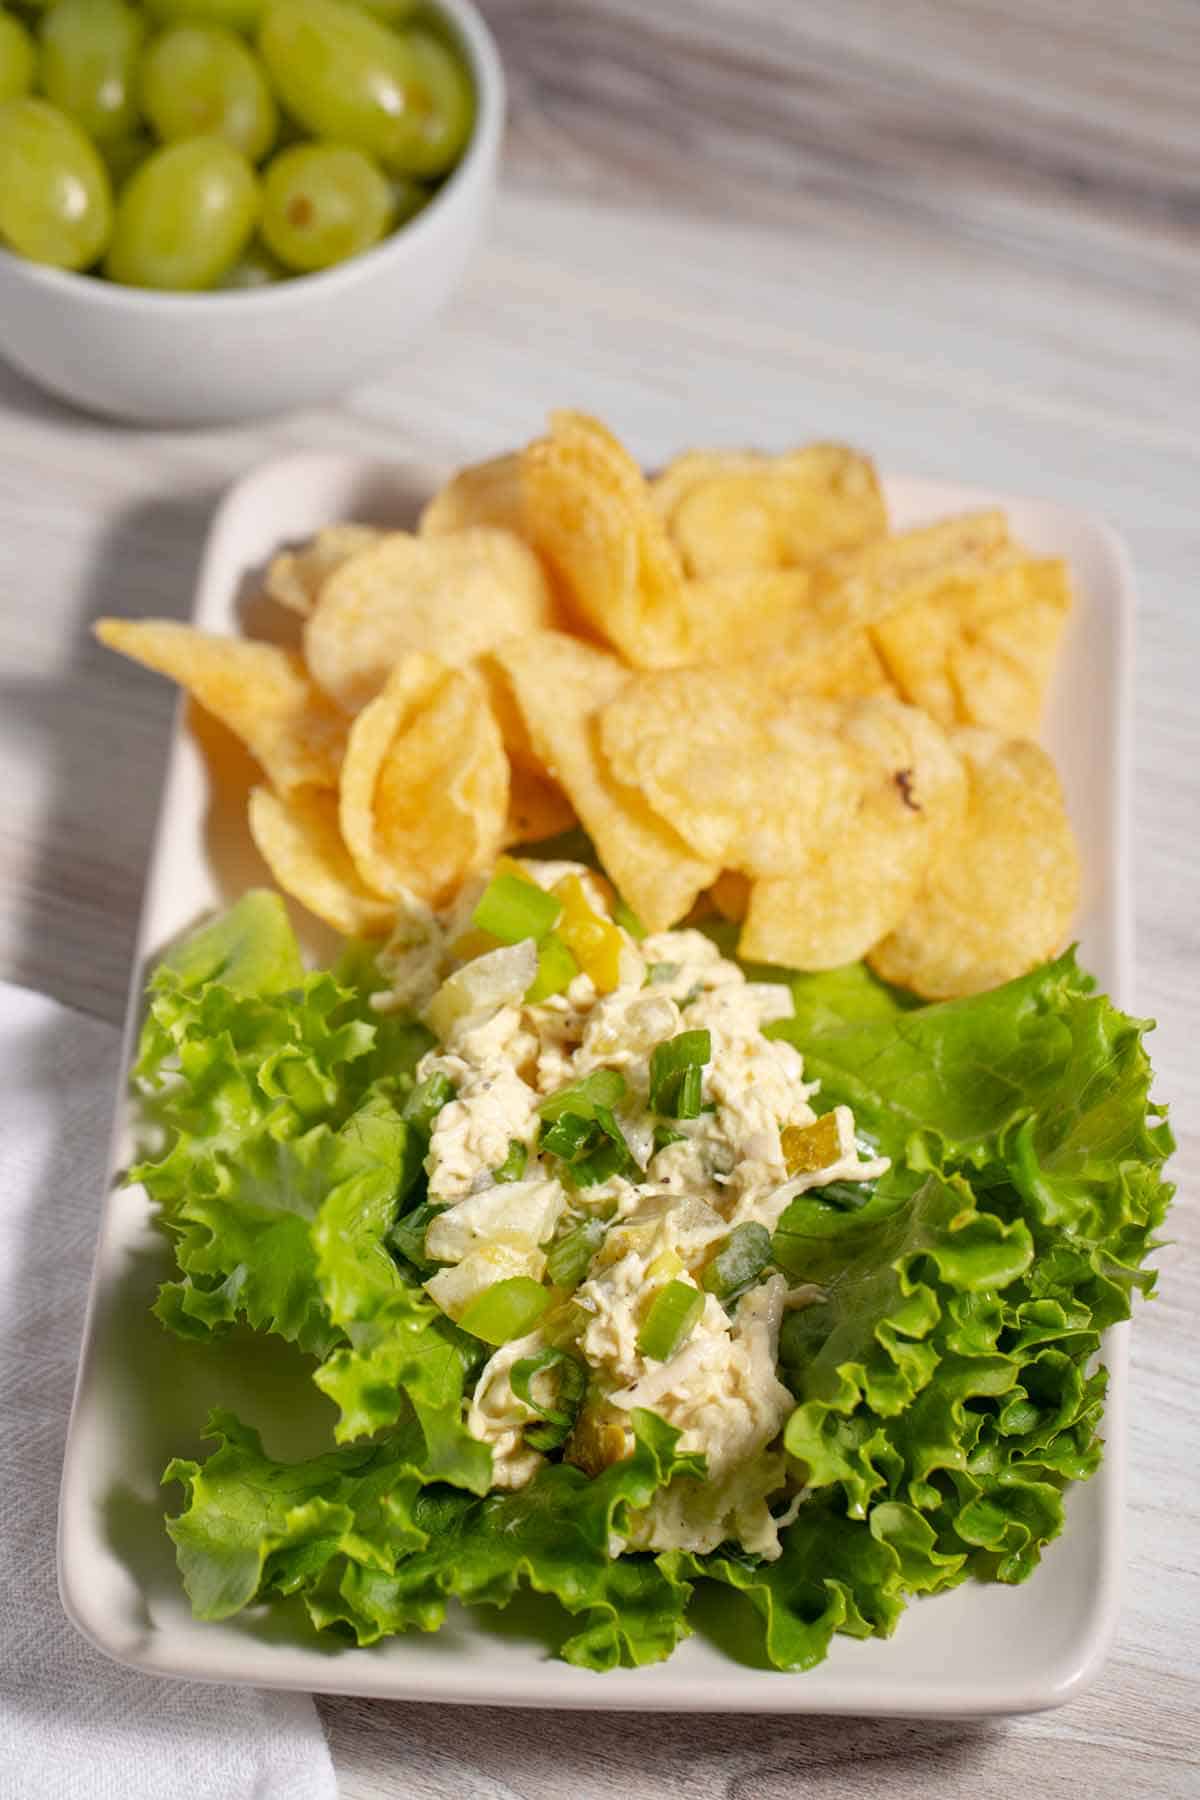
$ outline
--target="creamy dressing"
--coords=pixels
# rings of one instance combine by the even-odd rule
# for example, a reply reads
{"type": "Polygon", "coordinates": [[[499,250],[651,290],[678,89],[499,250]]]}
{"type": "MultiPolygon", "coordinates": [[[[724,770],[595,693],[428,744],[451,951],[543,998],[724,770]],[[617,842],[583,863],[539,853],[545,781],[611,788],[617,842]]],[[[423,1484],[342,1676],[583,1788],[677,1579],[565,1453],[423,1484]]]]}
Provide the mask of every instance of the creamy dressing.
{"type": "MultiPolygon", "coordinates": [[[[533,1005],[503,987],[515,955],[501,951],[467,966],[484,1002],[454,1017],[454,946],[467,929],[477,890],[446,921],[414,906],[385,953],[384,966],[396,985],[375,1004],[430,1009],[444,1026],[442,1045],[422,1060],[416,1076],[445,1075],[456,1092],[435,1119],[427,1161],[430,1202],[443,1207],[428,1229],[425,1251],[443,1266],[425,1285],[434,1301],[454,1319],[495,1282],[519,1274],[543,1281],[550,1241],[586,1219],[604,1219],[608,1228],[572,1294],[559,1289],[547,1324],[494,1352],[469,1400],[468,1430],[493,1450],[493,1486],[521,1487],[546,1460],[523,1436],[536,1414],[511,1388],[512,1365],[552,1343],[585,1361],[591,1386],[565,1454],[593,1470],[632,1451],[631,1410],[647,1407],[681,1433],[679,1449],[705,1457],[706,1478],[676,1478],[629,1527],[630,1546],[708,1551],[730,1538],[768,1558],[779,1555],[778,1530],[800,1499],[778,1440],[795,1401],[776,1373],[783,1312],[819,1297],[821,1290],[769,1274],[729,1312],[711,1292],[681,1346],[663,1362],[640,1351],[638,1337],[653,1297],[670,1279],[698,1289],[707,1261],[734,1227],[753,1222],[772,1230],[796,1194],[833,1181],[871,1181],[889,1166],[860,1152],[849,1107],[835,1107],[836,1152],[823,1168],[789,1174],[781,1134],[817,1122],[798,1049],[764,1035],[764,1026],[792,1014],[787,986],[752,982],[701,933],[685,928],[623,944],[616,990],[600,995],[588,974],[578,974],[565,992],[533,1005]],[[614,1111],[636,1167],[591,1186],[576,1187],[556,1157],[539,1155],[540,1103],[561,1088],[601,1069],[619,1072],[626,1088],[614,1111]],[[698,1118],[668,1121],[680,1140],[656,1149],[650,1098],[652,1052],[682,1031],[709,1031],[712,1055],[702,1074],[704,1109],[698,1118]],[[515,1141],[527,1154],[522,1179],[498,1184],[494,1176],[515,1141]]],[[[594,911],[608,913],[602,885],[575,864],[525,865],[529,875],[547,889],[566,874],[580,874],[594,911]]],[[[545,1386],[544,1405],[553,1402],[553,1378],[537,1376],[545,1386]]]]}

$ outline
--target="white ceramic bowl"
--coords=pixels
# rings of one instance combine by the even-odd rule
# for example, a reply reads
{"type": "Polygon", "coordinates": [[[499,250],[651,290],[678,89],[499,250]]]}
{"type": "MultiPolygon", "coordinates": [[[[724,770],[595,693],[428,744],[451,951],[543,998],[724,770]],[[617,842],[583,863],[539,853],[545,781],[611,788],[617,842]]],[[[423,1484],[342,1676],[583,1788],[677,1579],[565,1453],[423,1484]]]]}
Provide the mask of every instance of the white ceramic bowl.
{"type": "Polygon", "coordinates": [[[437,0],[438,8],[456,32],[472,71],[478,101],[474,134],[461,163],[422,214],[376,248],[325,272],[257,290],[186,294],[150,292],[41,266],[0,250],[0,355],[38,384],[85,409],[132,421],[161,425],[197,425],[255,417],[323,402],[402,354],[451,295],[481,234],[495,182],[504,115],[504,79],[496,45],[471,0],[437,0]]]}

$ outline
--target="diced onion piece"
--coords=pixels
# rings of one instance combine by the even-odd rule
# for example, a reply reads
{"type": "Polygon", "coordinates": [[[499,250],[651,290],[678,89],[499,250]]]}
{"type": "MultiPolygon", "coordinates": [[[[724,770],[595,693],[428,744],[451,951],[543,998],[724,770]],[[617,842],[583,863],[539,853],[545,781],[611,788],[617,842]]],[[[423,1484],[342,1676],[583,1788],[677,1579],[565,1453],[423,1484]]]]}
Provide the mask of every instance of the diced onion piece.
{"type": "Polygon", "coordinates": [[[537,973],[537,948],[530,939],[495,950],[470,962],[446,979],[430,1001],[426,1014],[428,1024],[443,1042],[448,1040],[456,1027],[464,1018],[520,1000],[532,983],[537,973]]]}

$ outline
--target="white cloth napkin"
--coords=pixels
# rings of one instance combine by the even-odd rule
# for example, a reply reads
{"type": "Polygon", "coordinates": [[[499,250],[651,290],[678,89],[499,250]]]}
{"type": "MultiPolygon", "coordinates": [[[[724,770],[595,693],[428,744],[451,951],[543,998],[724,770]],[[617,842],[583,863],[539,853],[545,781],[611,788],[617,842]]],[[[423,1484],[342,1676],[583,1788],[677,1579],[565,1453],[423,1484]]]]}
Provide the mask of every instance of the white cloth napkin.
{"type": "Polygon", "coordinates": [[[0,1800],[275,1800],[335,1800],[336,1781],[316,1711],[309,1696],[155,1679],[110,1662],[77,1634],[62,1612],[57,1595],[55,1538],[58,1483],[101,1200],[119,1054],[119,1032],[30,992],[0,984],[0,1800]]]}

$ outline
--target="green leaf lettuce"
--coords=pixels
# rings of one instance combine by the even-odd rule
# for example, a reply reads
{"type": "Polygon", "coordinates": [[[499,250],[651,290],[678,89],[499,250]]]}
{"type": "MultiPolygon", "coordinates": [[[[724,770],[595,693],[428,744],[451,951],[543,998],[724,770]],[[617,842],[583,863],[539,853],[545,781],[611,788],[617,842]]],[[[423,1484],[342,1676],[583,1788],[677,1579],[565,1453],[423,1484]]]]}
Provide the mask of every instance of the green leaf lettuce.
{"type": "Polygon", "coordinates": [[[1171,1194],[1161,1175],[1172,1138],[1152,1097],[1142,1024],[1114,1010],[1068,955],[1001,989],[967,1000],[922,1007],[858,967],[810,976],[754,971],[791,984],[796,1016],[770,1029],[797,1044],[825,1105],[851,1104],[860,1136],[892,1160],[863,1206],[849,1211],[817,1190],[794,1199],[773,1235],[774,1262],[823,1296],[785,1319],[779,1369],[796,1397],[783,1442],[804,1498],[773,1563],[726,1545],[712,1555],[613,1553],[630,1522],[672,1478],[704,1474],[661,1419],[636,1412],[633,1455],[595,1476],[553,1461],[520,1491],[489,1494],[490,1452],[466,1433],[463,1406],[485,1351],[434,1307],[421,1286],[427,1123],[403,1112],[429,1034],[413,1020],[374,1012],[368,1000],[379,982],[369,950],[352,947],[334,973],[305,974],[280,902],[255,893],[169,955],[154,975],[135,1074],[154,1147],[137,1168],[173,1241],[179,1271],[156,1303],[163,1324],[199,1340],[238,1321],[281,1335],[316,1360],[312,1379],[340,1410],[334,1447],[302,1464],[273,1461],[254,1431],[222,1412],[210,1422],[219,1447],[203,1462],[175,1460],[166,1475],[186,1489],[185,1509],[168,1525],[198,1615],[218,1619],[274,1594],[300,1593],[313,1623],[365,1644],[402,1629],[436,1629],[449,1599],[502,1607],[522,1588],[553,1596],[576,1624],[560,1653],[589,1669],[657,1660],[681,1639],[694,1584],[707,1580],[742,1596],[773,1666],[803,1670],[822,1659],[834,1634],[890,1634],[907,1599],[975,1577],[1023,1580],[1063,1523],[1062,1490],[1096,1468],[1106,1375],[1096,1361],[1103,1332],[1154,1286],[1146,1263],[1171,1194]]]}

